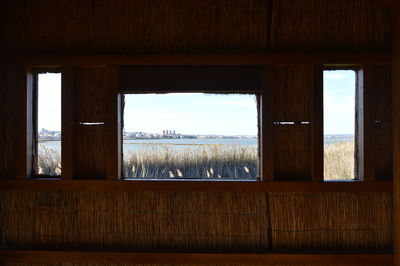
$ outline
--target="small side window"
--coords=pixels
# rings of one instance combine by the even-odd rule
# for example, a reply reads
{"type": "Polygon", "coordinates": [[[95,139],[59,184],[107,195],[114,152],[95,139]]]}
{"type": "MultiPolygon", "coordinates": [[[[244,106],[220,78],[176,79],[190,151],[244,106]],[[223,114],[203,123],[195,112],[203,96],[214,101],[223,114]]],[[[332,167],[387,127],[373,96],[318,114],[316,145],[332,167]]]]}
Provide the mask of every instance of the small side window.
{"type": "Polygon", "coordinates": [[[323,91],[324,97],[324,172],[324,180],[352,180],[357,179],[356,168],[356,149],[357,145],[355,136],[356,134],[356,81],[356,71],[352,70],[326,70],[324,73],[324,87],[323,91]]]}
{"type": "Polygon", "coordinates": [[[39,73],[35,75],[34,96],[36,99],[34,106],[34,135],[35,133],[33,165],[34,176],[61,176],[61,73],[39,73]]]}

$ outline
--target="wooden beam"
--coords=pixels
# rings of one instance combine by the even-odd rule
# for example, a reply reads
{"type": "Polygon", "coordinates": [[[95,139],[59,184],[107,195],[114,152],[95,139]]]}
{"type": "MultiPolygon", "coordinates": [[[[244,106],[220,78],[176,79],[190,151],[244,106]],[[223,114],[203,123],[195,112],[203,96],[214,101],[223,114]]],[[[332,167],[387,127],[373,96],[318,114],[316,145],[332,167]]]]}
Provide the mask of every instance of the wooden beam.
{"type": "Polygon", "coordinates": [[[358,176],[361,180],[369,182],[375,181],[375,172],[376,164],[375,153],[376,149],[374,120],[376,109],[376,87],[375,77],[376,73],[374,65],[365,65],[362,70],[357,71],[358,78],[357,91],[358,95],[357,108],[358,117],[357,124],[358,129],[357,134],[358,143],[357,147],[358,151],[357,153],[358,157],[358,176]]]}
{"type": "Polygon", "coordinates": [[[76,129],[76,120],[75,115],[76,103],[75,70],[71,67],[65,67],[62,71],[62,141],[61,143],[62,147],[61,151],[62,165],[62,179],[71,179],[74,175],[74,167],[75,149],[76,145],[75,141],[76,129]]]}
{"type": "Polygon", "coordinates": [[[391,64],[391,54],[382,52],[357,53],[351,52],[343,53],[274,53],[252,54],[221,54],[217,55],[213,54],[150,54],[146,55],[134,54],[109,54],[87,55],[83,54],[61,55],[48,54],[36,55],[22,55],[15,57],[9,57],[3,58],[2,62],[7,62],[7,64],[19,64],[43,67],[58,65],[87,66],[124,65],[135,65],[142,66],[147,65],[151,66],[180,65],[291,65],[316,64],[391,64]]]}
{"type": "Polygon", "coordinates": [[[398,4],[400,2],[397,0],[374,0],[374,1],[373,5],[378,8],[389,8],[394,6],[398,4]]]}
{"type": "Polygon", "coordinates": [[[97,191],[158,191],[179,192],[183,191],[194,192],[297,192],[301,193],[316,192],[388,192],[392,192],[392,182],[299,182],[295,181],[283,182],[238,181],[202,181],[184,180],[180,181],[164,180],[69,180],[29,179],[31,180],[0,180],[0,190],[57,190],[82,191],[86,190],[97,191]]]}
{"type": "Polygon", "coordinates": [[[312,120],[311,127],[312,125],[311,142],[312,147],[311,158],[311,166],[312,164],[311,175],[312,181],[323,181],[324,177],[324,172],[323,168],[324,158],[323,148],[324,143],[323,134],[324,134],[323,129],[323,68],[319,65],[315,65],[313,72],[313,91],[311,108],[312,120]]]}
{"type": "Polygon", "coordinates": [[[393,62],[392,67],[392,103],[393,145],[393,211],[393,235],[394,257],[394,265],[400,265],[400,162],[400,90],[400,6],[397,6],[394,10],[393,16],[392,37],[393,62]]]}
{"type": "Polygon", "coordinates": [[[283,265],[383,265],[392,265],[392,254],[283,254],[275,254],[211,253],[175,253],[119,252],[83,252],[61,251],[34,251],[12,250],[4,250],[0,252],[0,261],[5,262],[17,262],[21,263],[25,262],[34,263],[97,263],[101,264],[116,263],[152,263],[156,264],[160,263],[177,264],[242,264],[283,265]]]}
{"type": "Polygon", "coordinates": [[[105,135],[105,171],[105,175],[107,179],[121,179],[121,162],[122,158],[121,153],[121,133],[122,135],[121,126],[121,101],[120,96],[118,92],[117,79],[117,69],[114,67],[108,67],[106,73],[107,71],[107,86],[108,86],[105,99],[106,103],[105,135]]]}
{"type": "Polygon", "coordinates": [[[34,128],[33,123],[33,74],[28,68],[22,66],[18,68],[18,85],[16,89],[17,104],[16,108],[17,118],[16,125],[17,131],[15,142],[16,140],[16,179],[25,179],[31,177],[32,173],[33,145],[33,132],[34,128]]]}
{"type": "Polygon", "coordinates": [[[274,177],[273,151],[274,147],[273,132],[273,96],[272,98],[274,87],[274,67],[264,67],[262,73],[261,89],[260,104],[259,118],[260,138],[260,143],[261,169],[260,173],[262,177],[262,181],[273,181],[274,177]]]}
{"type": "Polygon", "coordinates": [[[122,67],[118,69],[118,88],[120,92],[156,92],[188,92],[192,91],[211,92],[237,91],[238,92],[259,92],[261,84],[261,74],[260,67],[248,66],[133,66],[129,67],[122,67]]]}

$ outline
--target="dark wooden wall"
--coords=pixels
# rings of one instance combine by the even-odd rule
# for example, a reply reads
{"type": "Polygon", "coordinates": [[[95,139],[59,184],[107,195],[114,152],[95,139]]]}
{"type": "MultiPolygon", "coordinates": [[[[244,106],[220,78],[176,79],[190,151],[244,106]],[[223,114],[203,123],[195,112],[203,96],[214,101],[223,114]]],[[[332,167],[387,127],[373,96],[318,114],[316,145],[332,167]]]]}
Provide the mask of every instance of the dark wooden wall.
{"type": "MultiPolygon", "coordinates": [[[[391,193],[272,193],[152,192],[28,191],[9,190],[0,192],[0,247],[20,249],[124,249],[214,251],[319,251],[382,252],[392,250],[391,193]]],[[[386,52],[391,50],[390,10],[376,7],[373,0],[295,0],[262,0],[138,1],[55,1],[50,0],[28,1],[11,1],[4,1],[0,14],[0,58],[37,54],[190,53],[327,52],[386,52]]],[[[271,66],[273,91],[270,104],[274,107],[272,122],[293,121],[294,125],[274,124],[272,153],[274,180],[313,180],[314,128],[315,117],[314,113],[315,65],[295,66],[271,66]],[[299,122],[312,122],[302,126],[299,122]]],[[[101,66],[82,68],[67,66],[66,75],[74,96],[70,116],[73,126],[69,132],[73,145],[69,150],[71,169],[68,178],[85,179],[90,178],[103,179],[110,176],[108,137],[112,136],[109,132],[109,92],[115,81],[108,68],[101,66]],[[78,122],[106,122],[97,126],[82,126],[78,122]]],[[[16,178],[21,165],[17,137],[21,134],[16,117],[21,108],[18,98],[21,94],[20,69],[3,59],[0,75],[0,179],[16,178]]],[[[391,66],[372,66],[374,70],[370,84],[376,100],[373,104],[371,119],[374,174],[375,180],[390,180],[392,175],[391,122],[391,66]]]]}
{"type": "Polygon", "coordinates": [[[109,1],[74,0],[68,1],[44,0],[33,1],[25,0],[3,1],[0,18],[3,26],[0,32],[0,46],[5,54],[60,53],[199,53],[266,52],[273,51],[277,52],[356,51],[390,51],[391,44],[390,17],[389,11],[375,6],[375,0],[216,0],[179,0],[165,1],[161,0],[109,1]]]}

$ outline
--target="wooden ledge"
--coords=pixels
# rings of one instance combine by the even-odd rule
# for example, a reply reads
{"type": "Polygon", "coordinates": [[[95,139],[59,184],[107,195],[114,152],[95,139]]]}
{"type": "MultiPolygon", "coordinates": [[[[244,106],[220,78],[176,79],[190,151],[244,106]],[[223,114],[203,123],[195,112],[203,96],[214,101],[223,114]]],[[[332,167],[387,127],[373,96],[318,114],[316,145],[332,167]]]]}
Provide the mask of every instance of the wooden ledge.
{"type": "Polygon", "coordinates": [[[241,264],[296,265],[392,265],[392,254],[249,254],[227,253],[157,253],[135,252],[87,252],[53,251],[35,251],[13,250],[4,250],[0,252],[0,261],[5,262],[53,263],[69,262],[72,263],[99,263],[103,264],[114,263],[141,263],[196,264],[241,264]]]}
{"type": "Polygon", "coordinates": [[[173,66],[204,65],[210,66],[215,65],[237,66],[252,65],[293,65],[316,64],[348,65],[355,64],[391,64],[391,54],[383,52],[370,52],[360,53],[345,52],[341,53],[271,53],[249,54],[146,54],[63,54],[21,55],[2,58],[2,62],[9,64],[27,65],[40,67],[59,66],[67,65],[72,66],[104,66],[108,65],[119,66],[127,65],[146,66],[173,66]]]}
{"type": "Polygon", "coordinates": [[[26,180],[0,180],[0,190],[41,190],[98,191],[154,191],[177,192],[185,191],[190,192],[300,192],[364,192],[392,192],[392,182],[281,182],[251,181],[207,181],[201,180],[197,181],[153,180],[71,180],[42,180],[28,179],[26,180]]]}

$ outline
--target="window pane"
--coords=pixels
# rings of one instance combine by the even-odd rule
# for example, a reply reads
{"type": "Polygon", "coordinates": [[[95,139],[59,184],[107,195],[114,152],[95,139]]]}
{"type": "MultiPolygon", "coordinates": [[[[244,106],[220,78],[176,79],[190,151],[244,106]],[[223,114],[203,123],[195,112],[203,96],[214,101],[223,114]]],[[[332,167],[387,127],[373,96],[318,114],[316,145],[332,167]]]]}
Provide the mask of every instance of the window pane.
{"type": "Polygon", "coordinates": [[[47,73],[45,74],[38,74],[38,83],[37,90],[38,96],[37,129],[38,142],[37,149],[37,161],[36,174],[56,176],[61,174],[61,73],[47,73]]]}
{"type": "Polygon", "coordinates": [[[258,117],[256,96],[247,94],[214,94],[192,93],[172,93],[168,94],[125,94],[123,146],[123,175],[127,178],[133,178],[180,179],[184,178],[211,179],[255,179],[258,175],[258,117]]]}
{"type": "Polygon", "coordinates": [[[324,180],[351,180],[355,178],[355,92],[356,82],[355,71],[349,70],[339,70],[335,71],[324,71],[324,180]]]}

